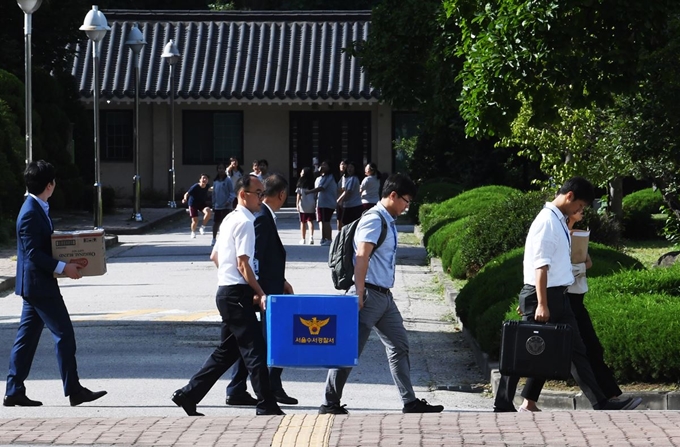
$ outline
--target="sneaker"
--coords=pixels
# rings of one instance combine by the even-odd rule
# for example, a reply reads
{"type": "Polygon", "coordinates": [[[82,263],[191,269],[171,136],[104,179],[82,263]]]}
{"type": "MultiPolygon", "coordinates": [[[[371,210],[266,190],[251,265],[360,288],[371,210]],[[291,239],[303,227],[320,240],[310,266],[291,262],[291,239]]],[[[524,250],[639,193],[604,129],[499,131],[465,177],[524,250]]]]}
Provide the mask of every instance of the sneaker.
{"type": "Polygon", "coordinates": [[[202,235],[204,235],[205,229],[205,228],[202,224],[199,229],[199,233],[202,235]]]}
{"type": "Polygon", "coordinates": [[[212,247],[216,244],[216,240],[214,237],[211,242],[211,247],[212,247]]]}
{"type": "Polygon", "coordinates": [[[610,411],[623,410],[631,410],[637,407],[641,403],[642,399],[638,398],[628,398],[626,399],[609,400],[602,404],[598,404],[593,408],[596,410],[610,411]]]}
{"type": "Polygon", "coordinates": [[[299,242],[300,245],[305,245],[306,242],[305,239],[301,239],[299,242]]]}
{"type": "Polygon", "coordinates": [[[429,405],[425,399],[416,399],[415,401],[405,404],[402,410],[403,413],[438,413],[443,411],[444,407],[441,405],[429,405]]]}
{"type": "Polygon", "coordinates": [[[319,414],[332,414],[336,415],[349,414],[348,410],[345,409],[346,405],[341,405],[338,403],[327,405],[321,405],[319,409],[319,414]]]}
{"type": "Polygon", "coordinates": [[[191,234],[191,238],[194,239],[196,238],[196,233],[192,231],[191,234]]]}
{"type": "Polygon", "coordinates": [[[320,243],[321,246],[329,246],[331,245],[331,241],[326,239],[322,239],[322,241],[320,243]]]}
{"type": "Polygon", "coordinates": [[[313,237],[311,238],[310,239],[309,244],[312,245],[314,245],[314,241],[313,237]]]}

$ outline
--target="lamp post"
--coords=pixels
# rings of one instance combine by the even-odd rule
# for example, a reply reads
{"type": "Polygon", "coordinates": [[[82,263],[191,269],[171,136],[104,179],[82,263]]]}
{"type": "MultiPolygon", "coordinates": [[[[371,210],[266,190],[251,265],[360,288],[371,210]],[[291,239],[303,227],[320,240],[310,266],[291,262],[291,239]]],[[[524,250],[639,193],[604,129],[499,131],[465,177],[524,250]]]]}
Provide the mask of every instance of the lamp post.
{"type": "Polygon", "coordinates": [[[170,80],[171,88],[170,101],[171,107],[170,111],[171,147],[171,166],[169,172],[169,179],[170,199],[167,205],[171,208],[176,208],[175,195],[176,178],[175,173],[175,132],[174,107],[176,91],[174,69],[175,65],[179,60],[180,54],[176,44],[171,39],[165,46],[161,57],[166,60],[170,67],[170,80]]]}
{"type": "Polygon", "coordinates": [[[130,48],[134,55],[134,81],[135,89],[134,112],[134,166],[135,174],[133,178],[133,188],[134,200],[133,213],[131,218],[138,222],[143,220],[141,212],[141,179],[139,171],[139,154],[140,150],[139,139],[139,81],[140,77],[139,58],[140,53],[146,44],[146,42],[137,24],[134,24],[129,33],[125,44],[130,48]]]}
{"type": "Polygon", "coordinates": [[[93,98],[94,120],[94,157],[95,173],[94,196],[94,228],[102,228],[102,216],[103,210],[102,206],[101,187],[100,149],[99,100],[100,89],[99,82],[99,65],[100,43],[110,28],[103,13],[98,10],[98,6],[93,5],[91,10],[87,13],[80,30],[85,31],[92,44],[93,68],[93,98]]]}
{"type": "Polygon", "coordinates": [[[32,160],[32,59],[32,15],[40,7],[42,0],[17,0],[17,3],[24,13],[25,68],[25,129],[26,151],[25,159],[26,167],[32,160]]]}

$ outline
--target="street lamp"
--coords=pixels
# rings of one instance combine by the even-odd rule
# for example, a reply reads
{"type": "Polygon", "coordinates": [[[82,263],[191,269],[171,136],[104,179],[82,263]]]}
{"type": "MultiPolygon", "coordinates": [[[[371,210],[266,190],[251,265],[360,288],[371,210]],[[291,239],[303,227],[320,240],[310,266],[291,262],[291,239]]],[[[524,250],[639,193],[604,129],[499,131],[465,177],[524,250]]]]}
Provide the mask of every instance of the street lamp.
{"type": "Polygon", "coordinates": [[[100,43],[110,28],[103,13],[98,10],[98,6],[93,5],[91,10],[87,13],[80,30],[85,31],[92,44],[93,68],[93,95],[94,123],[94,160],[95,168],[94,201],[94,228],[102,228],[102,216],[103,210],[102,206],[101,187],[100,149],[99,108],[99,96],[100,92],[99,81],[99,65],[100,43]]]}
{"type": "Polygon", "coordinates": [[[139,81],[140,77],[139,58],[140,53],[146,44],[146,42],[137,24],[134,24],[129,33],[125,44],[130,48],[134,55],[134,79],[135,91],[134,114],[134,166],[135,174],[133,178],[133,186],[134,202],[133,213],[131,218],[138,222],[143,220],[141,212],[141,179],[139,171],[139,154],[140,150],[139,139],[139,81]]]}
{"type": "Polygon", "coordinates": [[[25,161],[27,167],[32,160],[32,66],[31,62],[32,48],[32,15],[40,7],[42,0],[17,0],[17,3],[24,13],[25,66],[25,123],[26,157],[25,161]]]}
{"type": "Polygon", "coordinates": [[[175,64],[180,60],[180,54],[176,44],[171,39],[165,46],[161,57],[166,60],[170,67],[170,80],[171,88],[170,101],[171,107],[170,111],[171,147],[171,167],[169,171],[170,199],[167,205],[171,208],[176,208],[175,195],[176,176],[175,175],[175,126],[174,117],[175,89],[176,91],[174,70],[175,64]]]}

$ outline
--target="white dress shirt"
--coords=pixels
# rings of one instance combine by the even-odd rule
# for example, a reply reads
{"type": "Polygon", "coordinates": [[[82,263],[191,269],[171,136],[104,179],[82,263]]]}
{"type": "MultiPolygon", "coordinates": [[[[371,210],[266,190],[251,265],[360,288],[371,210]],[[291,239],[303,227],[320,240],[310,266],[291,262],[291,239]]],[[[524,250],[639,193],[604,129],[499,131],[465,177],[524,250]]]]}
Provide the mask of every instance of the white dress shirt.
{"type": "Polygon", "coordinates": [[[246,208],[238,204],[236,209],[225,218],[220,227],[220,234],[215,246],[218,256],[218,286],[224,286],[240,284],[247,284],[247,282],[238,269],[237,258],[244,255],[248,256],[248,263],[253,271],[257,272],[254,263],[255,241],[255,235],[254,226],[255,216],[246,208]]]}
{"type": "Polygon", "coordinates": [[[548,265],[547,287],[568,286],[574,282],[574,277],[572,273],[572,268],[570,250],[571,239],[566,222],[566,216],[552,203],[548,201],[534,220],[529,230],[526,241],[523,264],[524,284],[536,286],[536,269],[548,265]]]}

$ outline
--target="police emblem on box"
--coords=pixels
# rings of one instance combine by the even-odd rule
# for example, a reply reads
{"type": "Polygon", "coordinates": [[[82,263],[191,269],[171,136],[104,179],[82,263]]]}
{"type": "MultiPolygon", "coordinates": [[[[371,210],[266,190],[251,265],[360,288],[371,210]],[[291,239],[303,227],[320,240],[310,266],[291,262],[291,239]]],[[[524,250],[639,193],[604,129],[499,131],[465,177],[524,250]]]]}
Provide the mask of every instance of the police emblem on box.
{"type": "Polygon", "coordinates": [[[337,315],[305,315],[293,314],[293,343],[297,345],[335,345],[337,332],[337,315]]]}

